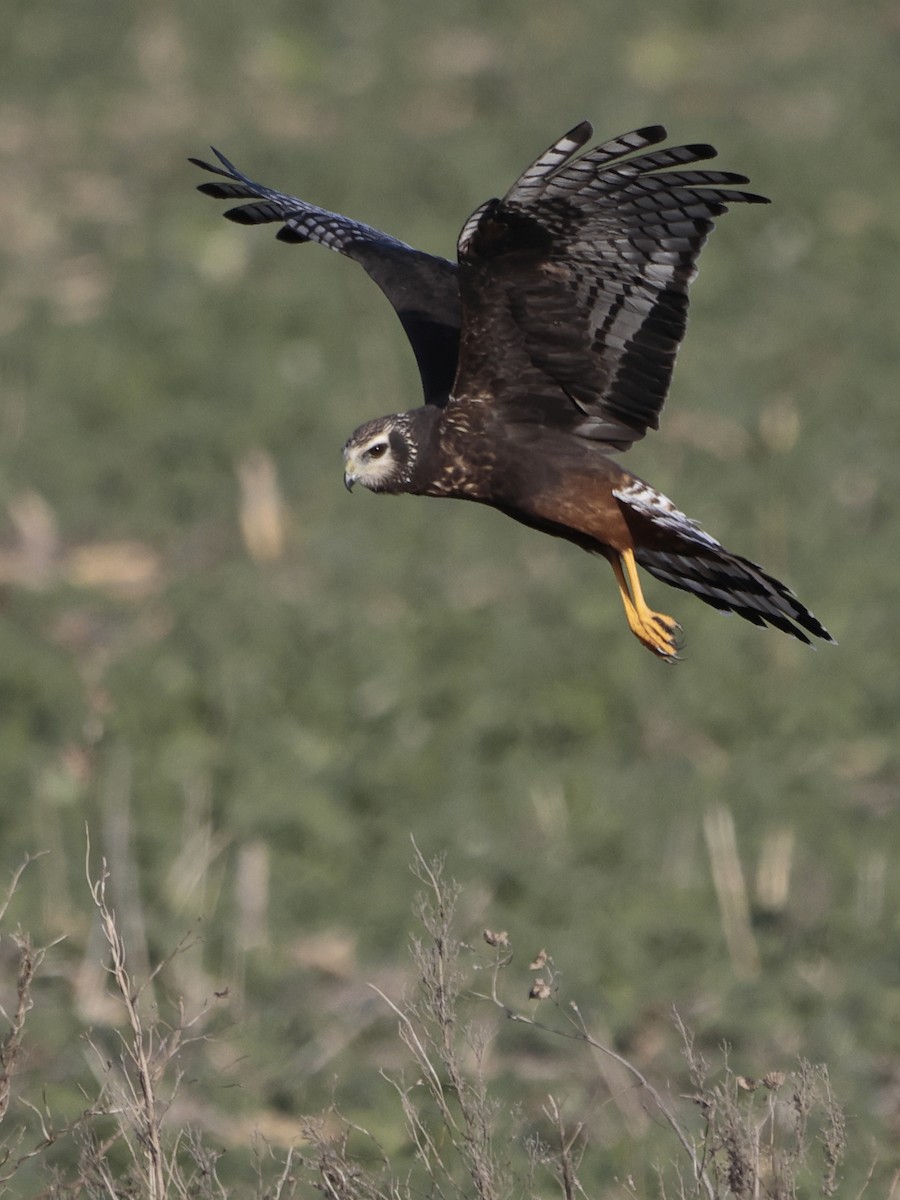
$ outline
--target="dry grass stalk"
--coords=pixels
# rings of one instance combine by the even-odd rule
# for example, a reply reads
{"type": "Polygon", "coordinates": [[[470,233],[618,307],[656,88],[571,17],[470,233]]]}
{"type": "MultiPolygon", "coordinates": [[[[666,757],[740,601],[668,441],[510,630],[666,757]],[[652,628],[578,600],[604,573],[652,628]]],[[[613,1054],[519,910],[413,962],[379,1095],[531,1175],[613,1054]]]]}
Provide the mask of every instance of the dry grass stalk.
{"type": "Polygon", "coordinates": [[[117,1129],[104,1144],[87,1139],[81,1161],[81,1173],[99,1195],[113,1197],[138,1196],[147,1200],[165,1200],[169,1197],[210,1197],[227,1195],[214,1172],[218,1154],[209,1150],[189,1132],[171,1135],[164,1145],[163,1120],[182,1080],[178,1058],[195,1035],[187,1036],[206,1015],[205,1008],[188,1020],[182,1002],[178,1002],[176,1023],[167,1027],[154,1012],[149,1018],[143,1014],[143,994],[156,977],[185,946],[184,941],[137,984],[127,965],[126,943],[107,895],[109,876],[106,860],[102,859],[99,877],[93,878],[90,867],[90,841],[88,837],[86,863],[88,885],[110,957],[108,969],[117,999],[124,1007],[128,1032],[120,1036],[122,1051],[116,1064],[89,1038],[99,1069],[102,1102],[95,1110],[116,1118],[117,1129]],[[122,1180],[115,1177],[108,1158],[110,1148],[120,1140],[127,1146],[133,1169],[122,1180]]]}
{"type": "Polygon", "coordinates": [[[763,839],[756,874],[756,896],[760,905],[771,913],[780,912],[785,909],[789,898],[796,840],[796,835],[792,826],[781,826],[768,832],[763,839]]]}
{"type": "MultiPolygon", "coordinates": [[[[210,1148],[200,1135],[190,1130],[163,1131],[163,1122],[181,1081],[180,1059],[187,1045],[199,1036],[190,1032],[206,1014],[205,1008],[188,1020],[180,1003],[174,1025],[165,1025],[146,1001],[147,987],[171,961],[171,955],[137,982],[129,967],[126,940],[108,897],[109,872],[104,859],[97,879],[91,875],[89,840],[86,859],[88,885],[109,955],[108,972],[117,1001],[124,1008],[127,1031],[120,1035],[121,1052],[116,1060],[88,1036],[100,1089],[98,1097],[68,1124],[56,1126],[44,1100],[39,1108],[23,1096],[15,1097],[19,1106],[27,1111],[37,1135],[27,1149],[18,1149],[29,1134],[21,1122],[0,1146],[0,1191],[4,1192],[25,1164],[35,1159],[40,1164],[49,1148],[67,1145],[67,1166],[39,1166],[48,1182],[34,1197],[49,1200],[79,1197],[96,1200],[220,1200],[232,1194],[218,1178],[217,1163],[222,1151],[210,1148]],[[127,1148],[125,1167],[114,1151],[121,1145],[127,1148]]],[[[0,1120],[9,1116],[16,1070],[24,1054],[23,1034],[32,1002],[32,985],[47,948],[35,949],[26,934],[13,934],[18,951],[18,974],[11,1013],[0,1011],[9,1026],[0,1043],[0,1120]]],[[[292,1151],[273,1168],[271,1163],[259,1163],[259,1181],[254,1194],[262,1200],[289,1200],[296,1190],[295,1161],[292,1151]]],[[[4,917],[22,873],[30,859],[17,870],[5,897],[0,900],[0,922],[4,917]]]]}
{"type": "Polygon", "coordinates": [[[31,1007],[31,989],[35,974],[43,957],[43,950],[36,951],[26,935],[18,933],[13,936],[19,955],[16,991],[16,1005],[11,1016],[3,1011],[2,1016],[9,1021],[9,1028],[0,1045],[0,1123],[4,1119],[8,1110],[12,1084],[22,1049],[22,1041],[27,1014],[31,1007]]]}
{"type": "Polygon", "coordinates": [[[817,1189],[823,1196],[833,1196],[838,1184],[838,1173],[846,1148],[845,1116],[833,1095],[826,1067],[801,1060],[795,1072],[770,1071],[757,1080],[734,1074],[726,1058],[721,1080],[710,1084],[708,1064],[696,1054],[690,1033],[676,1014],[676,1024],[682,1035],[684,1052],[696,1093],[690,1097],[703,1116],[702,1147],[703,1169],[712,1181],[716,1197],[735,1197],[740,1200],[796,1200],[815,1173],[810,1159],[817,1142],[823,1154],[817,1189]],[[809,1126],[814,1119],[818,1126],[817,1135],[812,1137],[809,1126]]]}
{"type": "Polygon", "coordinates": [[[135,1069],[138,1089],[133,1086],[129,1073],[125,1071],[124,1110],[136,1126],[139,1151],[135,1150],[136,1162],[143,1158],[143,1174],[149,1200],[164,1200],[166,1193],[166,1171],[161,1139],[161,1114],[156,1092],[161,1072],[159,1061],[153,1062],[153,1033],[145,1030],[138,1004],[140,991],[135,989],[126,964],[126,947],[116,925],[115,916],[107,901],[107,884],[109,877],[104,859],[99,879],[92,879],[88,862],[88,882],[92,897],[111,956],[110,972],[126,1011],[131,1037],[125,1044],[125,1054],[135,1069]]]}
{"type": "Polygon", "coordinates": [[[245,546],[252,558],[259,563],[273,562],[282,558],[285,541],[285,515],[276,466],[271,456],[261,449],[255,449],[248,452],[236,465],[240,489],[239,523],[245,546]]]}
{"type": "Polygon", "coordinates": [[[577,1165],[574,1159],[574,1148],[582,1137],[584,1128],[583,1122],[577,1125],[574,1132],[570,1133],[566,1130],[562,1112],[556,1099],[551,1096],[543,1110],[554,1125],[558,1138],[557,1168],[563,1194],[565,1200],[575,1200],[576,1196],[586,1196],[577,1174],[577,1165]]]}
{"type": "MultiPolygon", "coordinates": [[[[15,1078],[23,1056],[26,1021],[33,1004],[32,991],[35,979],[47,951],[53,946],[35,948],[29,936],[17,928],[13,936],[18,955],[15,995],[16,1003],[11,1015],[0,1007],[0,1015],[10,1024],[0,1044],[0,1124],[8,1116],[15,1078]]],[[[39,1156],[65,1136],[80,1128],[88,1114],[83,1114],[64,1128],[55,1128],[48,1112],[39,1108],[23,1097],[18,1102],[32,1113],[39,1131],[37,1142],[14,1157],[9,1139],[0,1147],[0,1186],[4,1189],[26,1162],[39,1156]]],[[[23,873],[37,855],[27,857],[14,873],[0,907],[0,923],[4,919],[23,873]]],[[[21,1145],[25,1131],[20,1129],[13,1134],[12,1144],[21,1145]]]]}
{"type": "Polygon", "coordinates": [[[735,974],[742,979],[756,978],[760,969],[759,953],[750,919],[750,908],[745,880],[738,853],[733,816],[727,807],[720,805],[709,810],[704,818],[703,826],[725,939],[735,974]]]}
{"type": "MultiPolygon", "coordinates": [[[[18,951],[18,965],[16,989],[16,1004],[11,1016],[0,1009],[0,1013],[9,1023],[9,1027],[0,1044],[0,1123],[5,1118],[9,1105],[13,1079],[20,1059],[23,1036],[27,1014],[31,1006],[31,989],[35,974],[43,957],[44,950],[35,951],[27,935],[17,931],[14,935],[14,941],[18,951]]],[[[0,904],[0,922],[4,918],[22,875],[30,860],[26,858],[14,873],[5,896],[0,904]]]]}
{"type": "MultiPolygon", "coordinates": [[[[474,1003],[487,1000],[511,1020],[580,1044],[612,1061],[674,1134],[691,1168],[686,1178],[677,1162],[657,1169],[662,1200],[796,1200],[815,1184],[826,1197],[837,1191],[846,1138],[845,1122],[824,1067],[803,1063],[790,1075],[773,1070],[756,1080],[734,1074],[727,1061],[715,1080],[676,1013],[694,1095],[688,1096],[694,1117],[684,1118],[632,1063],[591,1035],[577,1005],[560,1006],[558,978],[552,957],[543,949],[528,966],[542,984],[531,999],[566,1017],[563,1028],[544,1023],[500,999],[501,973],[511,966],[513,951],[508,932],[485,932],[493,957],[475,968],[490,972],[490,995],[470,991],[460,957],[473,949],[456,941],[453,924],[459,889],[444,878],[442,861],[427,863],[416,848],[414,870],[424,887],[417,911],[426,936],[412,944],[420,985],[415,999],[399,1004],[379,993],[394,1014],[415,1070],[412,1082],[391,1078],[416,1155],[403,1177],[369,1132],[332,1112],[301,1126],[308,1154],[291,1151],[275,1166],[259,1157],[257,1198],[288,1200],[305,1181],[329,1200],[409,1200],[427,1193],[434,1200],[503,1200],[514,1195],[533,1200],[545,1194],[539,1176],[550,1171],[564,1200],[587,1200],[579,1176],[586,1147],[584,1116],[569,1124],[557,1099],[551,1095],[542,1106],[550,1131],[549,1143],[534,1133],[523,1141],[510,1135],[511,1112],[492,1102],[485,1078],[486,1035],[464,1019],[474,1003]],[[810,1161],[815,1151],[822,1155],[817,1180],[810,1161]],[[358,1138],[365,1139],[364,1154],[355,1148],[358,1138]],[[374,1147],[379,1162],[370,1167],[374,1147]]],[[[107,896],[108,870],[104,860],[98,877],[87,879],[111,960],[107,969],[127,1019],[117,1063],[91,1043],[102,1066],[100,1099],[68,1127],[55,1131],[48,1112],[30,1106],[42,1136],[35,1147],[13,1161],[7,1149],[0,1184],[62,1136],[74,1133],[82,1148],[73,1178],[53,1178],[42,1197],[86,1196],[91,1200],[223,1200],[233,1194],[218,1176],[219,1152],[192,1130],[164,1131],[164,1120],[181,1078],[178,1062],[192,1024],[182,1012],[171,1029],[142,1003],[142,993],[164,963],[138,985],[126,962],[126,944],[107,896]],[[116,1145],[128,1149],[126,1166],[114,1166],[116,1145]]],[[[16,1008],[0,1054],[0,1117],[5,1116],[39,956],[22,936],[16,1008]]],[[[626,1197],[639,1196],[631,1176],[618,1182],[626,1197]]],[[[0,903],[1,919],[10,900],[0,903]]]]}
{"type": "Polygon", "coordinates": [[[425,1087],[437,1111],[441,1129],[440,1139],[433,1133],[423,1106],[413,1096],[412,1091],[395,1082],[408,1128],[416,1146],[419,1159],[435,1187],[452,1180],[452,1159],[464,1164],[479,1200],[497,1200],[506,1190],[492,1145],[496,1114],[488,1096],[482,1065],[487,1042],[474,1028],[459,1029],[458,1004],[462,981],[458,960],[460,948],[452,929],[458,889],[443,879],[443,862],[428,863],[415,847],[414,871],[427,890],[419,900],[417,914],[430,940],[414,940],[412,952],[420,980],[420,1000],[403,1010],[375,988],[399,1019],[399,1035],[411,1053],[425,1087]],[[468,1070],[463,1067],[464,1056],[472,1065],[468,1070]],[[452,1150],[448,1164],[447,1142],[452,1150]]]}
{"type": "MultiPolygon", "coordinates": [[[[510,1006],[499,994],[500,973],[512,962],[512,953],[507,943],[503,954],[498,953],[492,971],[492,983],[490,995],[485,997],[501,1010],[508,1019],[566,1039],[581,1042],[619,1066],[651,1100],[655,1108],[672,1130],[691,1162],[695,1183],[705,1191],[708,1200],[716,1200],[713,1184],[705,1172],[702,1157],[688,1134],[660,1093],[634,1064],[611,1048],[597,1040],[589,1031],[580,1010],[574,1001],[569,1004],[571,1015],[565,1014],[568,1028],[561,1029],[544,1023],[510,1006]]],[[[533,970],[538,966],[551,977],[539,994],[532,985],[529,999],[552,999],[558,1011],[562,1011],[556,999],[551,959],[542,950],[538,960],[531,964],[533,970]]]]}

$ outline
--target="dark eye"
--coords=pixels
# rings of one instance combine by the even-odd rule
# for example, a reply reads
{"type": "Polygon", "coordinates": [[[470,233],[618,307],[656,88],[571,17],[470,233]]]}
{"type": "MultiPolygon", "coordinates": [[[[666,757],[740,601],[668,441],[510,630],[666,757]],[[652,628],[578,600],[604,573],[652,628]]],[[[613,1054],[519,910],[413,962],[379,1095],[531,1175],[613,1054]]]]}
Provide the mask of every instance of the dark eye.
{"type": "Polygon", "coordinates": [[[387,449],[387,442],[381,442],[373,445],[368,452],[368,457],[374,459],[382,458],[387,449]]]}

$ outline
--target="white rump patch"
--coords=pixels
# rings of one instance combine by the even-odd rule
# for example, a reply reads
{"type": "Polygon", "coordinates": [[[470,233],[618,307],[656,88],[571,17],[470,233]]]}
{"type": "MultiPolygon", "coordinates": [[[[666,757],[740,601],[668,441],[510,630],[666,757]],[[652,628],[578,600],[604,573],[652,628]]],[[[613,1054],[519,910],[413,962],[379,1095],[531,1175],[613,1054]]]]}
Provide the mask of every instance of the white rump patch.
{"type": "Polygon", "coordinates": [[[721,549],[720,543],[705,531],[699,522],[688,517],[681,511],[664,495],[640,480],[634,479],[626,486],[613,490],[613,495],[619,500],[648,518],[653,524],[669,530],[692,542],[704,544],[712,548],[721,549]]]}

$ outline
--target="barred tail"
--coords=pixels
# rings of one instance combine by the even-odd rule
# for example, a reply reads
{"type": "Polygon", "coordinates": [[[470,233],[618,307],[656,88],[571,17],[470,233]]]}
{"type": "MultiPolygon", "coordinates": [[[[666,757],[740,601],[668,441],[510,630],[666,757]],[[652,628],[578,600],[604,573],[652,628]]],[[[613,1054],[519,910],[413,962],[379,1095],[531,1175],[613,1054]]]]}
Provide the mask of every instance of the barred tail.
{"type": "Polygon", "coordinates": [[[730,552],[711,539],[687,544],[683,551],[674,553],[642,548],[635,549],[636,561],[655,577],[665,583],[693,594],[706,603],[724,612],[733,612],[758,626],[770,625],[810,645],[809,634],[831,643],[835,641],[818,619],[804,606],[787,586],[764,571],[757,564],[730,552]]]}

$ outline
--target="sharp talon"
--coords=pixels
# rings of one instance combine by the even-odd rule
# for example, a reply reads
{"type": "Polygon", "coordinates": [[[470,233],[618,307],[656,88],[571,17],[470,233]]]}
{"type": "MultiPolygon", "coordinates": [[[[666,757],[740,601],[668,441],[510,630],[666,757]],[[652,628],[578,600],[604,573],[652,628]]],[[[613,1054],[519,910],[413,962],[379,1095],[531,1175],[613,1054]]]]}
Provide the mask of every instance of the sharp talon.
{"type": "Polygon", "coordinates": [[[670,628],[670,640],[677,651],[683,650],[685,642],[685,637],[683,627],[676,621],[672,620],[670,628]]]}
{"type": "Polygon", "coordinates": [[[652,624],[644,626],[643,635],[638,634],[642,641],[661,658],[665,661],[672,663],[680,661],[679,654],[684,642],[682,627],[674,620],[664,615],[650,612],[649,617],[652,624]]]}
{"type": "Polygon", "coordinates": [[[650,612],[650,619],[663,630],[664,634],[673,634],[676,630],[680,630],[681,628],[678,622],[664,614],[650,612]]]}
{"type": "Polygon", "coordinates": [[[663,660],[672,663],[680,661],[679,651],[684,647],[684,631],[678,622],[664,614],[656,613],[648,609],[642,622],[638,617],[634,631],[643,644],[663,660]]]}

